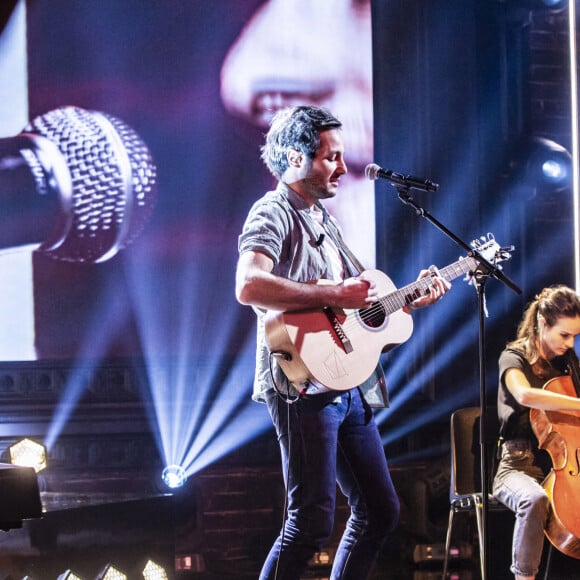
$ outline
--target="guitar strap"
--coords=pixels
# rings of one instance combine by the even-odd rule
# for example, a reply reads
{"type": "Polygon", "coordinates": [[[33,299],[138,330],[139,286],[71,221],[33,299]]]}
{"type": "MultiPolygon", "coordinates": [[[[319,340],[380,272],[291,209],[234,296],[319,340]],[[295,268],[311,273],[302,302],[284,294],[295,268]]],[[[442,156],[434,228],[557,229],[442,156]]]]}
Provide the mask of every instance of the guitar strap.
{"type": "MultiPolygon", "coordinates": [[[[358,386],[364,398],[371,408],[377,408],[390,407],[389,398],[387,388],[386,377],[379,361],[374,371],[364,383],[358,386]]],[[[323,225],[324,229],[335,244],[343,260],[345,266],[345,270],[350,276],[355,277],[363,272],[365,268],[348,247],[344,241],[340,232],[333,222],[329,219],[329,215],[325,208],[320,204],[322,210],[324,214],[323,225]]]]}
{"type": "Polygon", "coordinates": [[[323,221],[323,227],[337,248],[344,263],[345,269],[349,276],[354,277],[362,273],[365,269],[364,267],[348,247],[344,241],[340,232],[332,221],[326,209],[322,204],[319,204],[324,216],[323,221]]]}

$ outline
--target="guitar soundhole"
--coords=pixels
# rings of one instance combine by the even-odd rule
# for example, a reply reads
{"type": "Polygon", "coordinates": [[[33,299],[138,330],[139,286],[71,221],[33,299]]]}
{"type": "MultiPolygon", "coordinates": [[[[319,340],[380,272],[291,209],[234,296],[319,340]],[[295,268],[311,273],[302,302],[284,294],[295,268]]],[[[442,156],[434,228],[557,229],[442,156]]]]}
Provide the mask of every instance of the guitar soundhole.
{"type": "Polygon", "coordinates": [[[380,328],[384,323],[386,318],[386,314],[383,307],[380,303],[376,303],[368,308],[360,310],[359,313],[361,319],[365,325],[371,328],[380,328]]]}

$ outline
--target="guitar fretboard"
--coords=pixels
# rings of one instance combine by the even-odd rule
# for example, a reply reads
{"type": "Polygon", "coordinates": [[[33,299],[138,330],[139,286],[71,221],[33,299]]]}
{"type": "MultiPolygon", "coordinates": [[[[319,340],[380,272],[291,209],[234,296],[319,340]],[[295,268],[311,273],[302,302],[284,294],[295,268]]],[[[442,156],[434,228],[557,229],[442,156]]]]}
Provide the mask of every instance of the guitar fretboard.
{"type": "MultiPolygon", "coordinates": [[[[379,299],[380,302],[386,314],[389,315],[406,306],[418,298],[427,294],[429,289],[433,285],[432,276],[427,276],[403,287],[379,299]]],[[[449,282],[471,271],[477,266],[477,261],[473,258],[467,257],[459,260],[439,270],[438,272],[440,276],[449,282]]]]}

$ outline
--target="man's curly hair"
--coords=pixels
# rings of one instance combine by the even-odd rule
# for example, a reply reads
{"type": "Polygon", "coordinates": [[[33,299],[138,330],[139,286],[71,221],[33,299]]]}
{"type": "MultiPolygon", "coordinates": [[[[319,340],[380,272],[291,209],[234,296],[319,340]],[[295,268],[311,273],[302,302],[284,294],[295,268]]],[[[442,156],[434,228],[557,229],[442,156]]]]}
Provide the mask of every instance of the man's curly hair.
{"type": "Polygon", "coordinates": [[[332,129],[338,129],[342,127],[342,123],[326,109],[314,106],[295,106],[282,109],[273,116],[268,133],[266,134],[265,143],[261,148],[261,157],[269,170],[279,180],[289,166],[286,153],[290,148],[301,152],[312,160],[320,145],[320,132],[332,129]]]}

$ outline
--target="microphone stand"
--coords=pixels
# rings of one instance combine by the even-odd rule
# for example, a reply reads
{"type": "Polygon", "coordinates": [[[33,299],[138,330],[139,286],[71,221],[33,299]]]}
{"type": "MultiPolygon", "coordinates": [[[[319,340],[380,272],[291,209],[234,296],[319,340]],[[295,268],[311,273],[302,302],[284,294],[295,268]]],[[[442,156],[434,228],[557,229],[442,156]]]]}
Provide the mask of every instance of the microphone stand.
{"type": "Polygon", "coordinates": [[[486,580],[487,561],[488,555],[487,544],[487,518],[489,494],[488,469],[488,462],[486,450],[487,414],[485,365],[485,285],[486,279],[491,277],[500,281],[518,294],[521,294],[521,289],[502,273],[501,269],[484,258],[476,249],[465,242],[447,228],[426,210],[418,205],[409,195],[409,186],[392,184],[397,191],[399,199],[404,203],[414,208],[417,215],[426,219],[438,229],[464,249],[477,261],[478,265],[473,275],[474,285],[476,289],[478,298],[479,330],[479,338],[478,345],[480,405],[480,424],[479,428],[480,462],[482,493],[482,525],[480,542],[482,547],[483,554],[480,554],[482,580],[486,580]]]}

